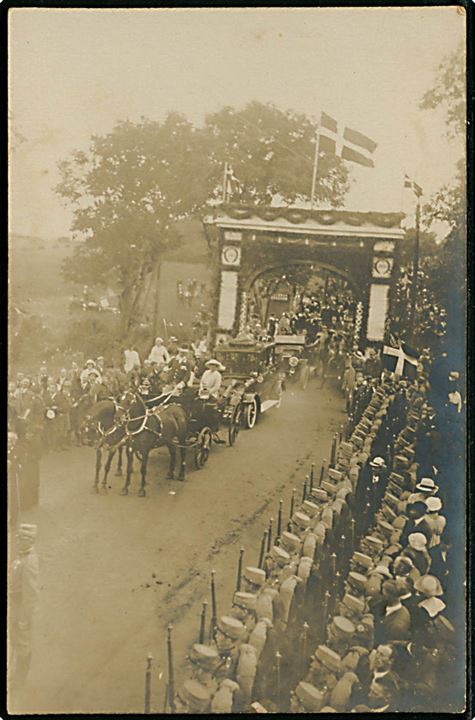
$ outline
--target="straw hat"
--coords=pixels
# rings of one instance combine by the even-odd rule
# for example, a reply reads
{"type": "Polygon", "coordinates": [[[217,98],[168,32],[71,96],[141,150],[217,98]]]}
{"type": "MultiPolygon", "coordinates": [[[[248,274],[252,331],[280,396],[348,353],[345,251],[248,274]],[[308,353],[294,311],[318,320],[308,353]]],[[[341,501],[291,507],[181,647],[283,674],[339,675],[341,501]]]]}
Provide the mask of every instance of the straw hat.
{"type": "Polygon", "coordinates": [[[443,595],[444,592],[441,584],[437,577],[430,575],[423,575],[416,580],[414,584],[414,589],[419,592],[423,594],[427,597],[437,597],[443,595]]]}

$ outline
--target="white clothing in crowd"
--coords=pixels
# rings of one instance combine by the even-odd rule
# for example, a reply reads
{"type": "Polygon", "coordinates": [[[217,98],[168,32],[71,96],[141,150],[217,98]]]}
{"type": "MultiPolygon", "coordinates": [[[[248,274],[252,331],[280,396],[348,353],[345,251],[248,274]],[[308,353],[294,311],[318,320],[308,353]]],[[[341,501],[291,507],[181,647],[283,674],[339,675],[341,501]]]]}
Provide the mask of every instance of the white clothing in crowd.
{"type": "Polygon", "coordinates": [[[125,349],[124,354],[125,360],[124,369],[126,373],[130,372],[136,368],[140,368],[141,364],[139,355],[137,351],[133,350],[125,349]]]}

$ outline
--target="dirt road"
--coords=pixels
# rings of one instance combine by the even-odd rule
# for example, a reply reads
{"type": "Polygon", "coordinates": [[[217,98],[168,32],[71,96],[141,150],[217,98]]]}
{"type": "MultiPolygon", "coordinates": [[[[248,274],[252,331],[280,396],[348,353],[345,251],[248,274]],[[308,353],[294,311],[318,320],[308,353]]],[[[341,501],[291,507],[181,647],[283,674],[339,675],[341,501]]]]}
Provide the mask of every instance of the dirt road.
{"type": "Polygon", "coordinates": [[[197,640],[201,603],[209,598],[210,569],[216,570],[218,615],[230,607],[240,546],[245,548],[244,564],[257,564],[261,535],[271,516],[277,517],[279,499],[283,497],[286,521],[292,488],[297,486],[299,495],[312,460],[319,469],[322,457],[328,457],[332,434],[344,420],[343,400],[330,386],[320,390],[312,382],[306,392],[286,390],[281,408],[268,411],[254,430],[241,432],[236,447],[214,446],[207,466],[199,472],[190,468],[186,483],[166,481],[167,451],[159,450],[151,461],[146,499],[137,497],[138,473],[134,474],[130,496],[119,495],[122,479],[111,475],[111,489],[107,496],[91,494],[94,458],[92,449],[78,448],[48,456],[43,460],[40,507],[25,520],[38,523],[37,547],[40,559],[40,595],[34,623],[33,658],[29,677],[21,697],[10,698],[10,712],[63,713],[143,712],[145,661],[149,651],[154,657],[152,711],[162,712],[166,672],[166,626],[172,621],[177,681],[183,676],[185,655],[190,643],[197,640]]]}

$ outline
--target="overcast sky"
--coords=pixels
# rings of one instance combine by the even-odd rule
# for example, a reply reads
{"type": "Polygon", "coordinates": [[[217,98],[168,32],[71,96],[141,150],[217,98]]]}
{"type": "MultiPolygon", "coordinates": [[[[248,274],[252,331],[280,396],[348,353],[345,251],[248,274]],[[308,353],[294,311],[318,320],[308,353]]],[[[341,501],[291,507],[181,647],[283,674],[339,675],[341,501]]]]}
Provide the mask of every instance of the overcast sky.
{"type": "Polygon", "coordinates": [[[419,99],[433,83],[435,71],[443,56],[455,49],[464,36],[465,19],[456,8],[378,8],[372,9],[326,8],[291,10],[86,10],[10,9],[10,112],[14,129],[27,139],[11,155],[11,231],[47,238],[67,234],[71,219],[70,212],[62,208],[52,189],[58,180],[56,164],[75,148],[86,147],[91,134],[109,132],[118,119],[162,118],[168,110],[179,110],[198,125],[206,114],[227,105],[239,107],[254,99],[303,112],[317,119],[322,109],[343,123],[368,135],[379,144],[375,154],[375,169],[352,167],[353,185],[345,206],[351,209],[393,211],[410,210],[411,196],[402,198],[402,173],[412,174],[428,195],[452,177],[461,148],[444,138],[443,114],[418,110],[419,99]]]}

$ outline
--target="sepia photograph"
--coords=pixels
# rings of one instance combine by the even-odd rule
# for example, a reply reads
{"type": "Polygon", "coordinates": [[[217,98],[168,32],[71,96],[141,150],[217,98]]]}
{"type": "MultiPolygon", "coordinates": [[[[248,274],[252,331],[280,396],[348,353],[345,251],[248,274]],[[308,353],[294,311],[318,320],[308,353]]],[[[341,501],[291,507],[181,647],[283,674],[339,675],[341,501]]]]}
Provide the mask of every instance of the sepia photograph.
{"type": "Polygon", "coordinates": [[[465,713],[470,707],[467,685],[467,372],[467,19],[465,5],[438,6],[161,8],[35,7],[20,4],[8,7],[8,158],[7,633],[6,704],[9,715],[320,713],[465,713]]]}

